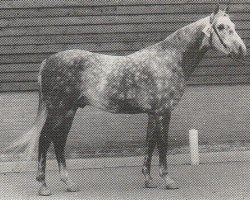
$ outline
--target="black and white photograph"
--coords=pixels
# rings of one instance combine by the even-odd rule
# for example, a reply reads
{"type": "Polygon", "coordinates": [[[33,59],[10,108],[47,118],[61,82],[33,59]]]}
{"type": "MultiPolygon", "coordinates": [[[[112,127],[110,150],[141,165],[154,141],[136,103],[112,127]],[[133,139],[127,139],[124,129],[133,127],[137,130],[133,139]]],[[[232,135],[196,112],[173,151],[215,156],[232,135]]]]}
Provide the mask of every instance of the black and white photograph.
{"type": "Polygon", "coordinates": [[[250,50],[250,0],[1,0],[0,5],[0,200],[146,200],[250,200],[250,50]]]}

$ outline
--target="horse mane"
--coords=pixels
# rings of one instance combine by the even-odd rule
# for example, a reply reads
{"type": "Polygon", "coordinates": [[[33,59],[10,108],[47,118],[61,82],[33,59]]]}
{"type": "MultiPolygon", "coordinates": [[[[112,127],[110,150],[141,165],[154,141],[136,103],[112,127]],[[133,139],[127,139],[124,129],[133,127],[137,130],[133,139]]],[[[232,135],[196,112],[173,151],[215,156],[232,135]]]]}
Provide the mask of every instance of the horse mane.
{"type": "Polygon", "coordinates": [[[178,63],[182,66],[185,78],[187,80],[193,72],[203,57],[206,52],[208,51],[209,47],[203,46],[205,47],[200,48],[205,34],[202,31],[204,28],[209,22],[209,17],[206,17],[185,26],[179,29],[173,33],[169,35],[166,39],[156,44],[153,48],[158,48],[159,51],[170,51],[172,50],[180,52],[180,54],[182,54],[180,63],[178,63]]]}

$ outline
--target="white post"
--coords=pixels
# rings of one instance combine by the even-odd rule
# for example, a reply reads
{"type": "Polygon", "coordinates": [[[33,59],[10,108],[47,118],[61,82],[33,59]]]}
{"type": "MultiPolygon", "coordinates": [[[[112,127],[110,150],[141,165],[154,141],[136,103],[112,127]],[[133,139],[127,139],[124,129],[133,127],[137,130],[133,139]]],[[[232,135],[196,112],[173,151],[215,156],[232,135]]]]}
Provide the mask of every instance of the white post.
{"type": "Polygon", "coordinates": [[[198,131],[194,129],[190,129],[192,130],[189,130],[189,139],[190,147],[191,161],[191,165],[198,165],[199,163],[199,159],[198,144],[198,131]]]}

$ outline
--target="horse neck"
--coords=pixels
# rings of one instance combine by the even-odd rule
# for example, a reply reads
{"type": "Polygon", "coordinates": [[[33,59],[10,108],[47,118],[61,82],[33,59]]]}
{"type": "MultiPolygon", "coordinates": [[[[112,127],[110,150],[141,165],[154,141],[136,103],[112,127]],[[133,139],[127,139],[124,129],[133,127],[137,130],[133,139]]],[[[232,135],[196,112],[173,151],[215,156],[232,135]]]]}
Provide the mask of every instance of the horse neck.
{"type": "Polygon", "coordinates": [[[183,70],[186,81],[187,80],[193,72],[209,48],[205,46],[201,48],[202,42],[204,35],[202,31],[209,22],[209,17],[206,17],[189,25],[182,28],[178,30],[174,33],[158,44],[158,46],[161,50],[166,52],[167,56],[169,51],[176,52],[174,56],[176,57],[183,70]]]}

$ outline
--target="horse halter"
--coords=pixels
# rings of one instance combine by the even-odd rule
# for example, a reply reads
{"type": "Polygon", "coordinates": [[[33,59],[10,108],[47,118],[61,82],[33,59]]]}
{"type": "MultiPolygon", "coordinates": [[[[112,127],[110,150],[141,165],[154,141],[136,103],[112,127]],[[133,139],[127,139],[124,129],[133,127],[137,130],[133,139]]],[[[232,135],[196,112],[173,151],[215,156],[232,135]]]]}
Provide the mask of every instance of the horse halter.
{"type": "Polygon", "coordinates": [[[222,39],[217,30],[214,23],[213,23],[209,25],[202,31],[205,33],[205,36],[206,34],[209,38],[209,46],[212,47],[213,47],[213,32],[215,33],[223,47],[226,49],[228,49],[227,45],[225,43],[222,39]]]}
{"type": "MultiPolygon", "coordinates": [[[[236,61],[244,65],[250,65],[250,60],[236,58],[232,57],[231,53],[229,51],[229,56],[231,59],[236,61]]],[[[220,42],[226,50],[227,49],[229,48],[227,46],[221,38],[215,26],[216,25],[212,25],[212,28],[217,36],[220,42]]],[[[211,32],[210,41],[210,46],[212,46],[212,36],[213,32],[211,32]]]]}
{"type": "MultiPolygon", "coordinates": [[[[213,23],[212,28],[217,36],[220,42],[226,50],[227,49],[229,48],[227,46],[221,38],[214,24],[213,23]]],[[[211,34],[211,40],[212,40],[212,32],[211,34]]],[[[212,41],[211,41],[211,42],[212,42],[212,41]]]]}
{"type": "MultiPolygon", "coordinates": [[[[215,24],[211,24],[211,29],[212,27],[213,31],[211,31],[209,41],[210,46],[212,47],[213,45],[212,39],[213,37],[213,32],[215,33],[218,38],[220,42],[226,50],[227,48],[228,50],[228,47],[224,42],[220,36],[215,26],[215,24]]],[[[250,60],[242,59],[240,59],[232,57],[231,53],[229,53],[229,57],[233,60],[234,60],[244,65],[250,65],[250,60]]]]}

